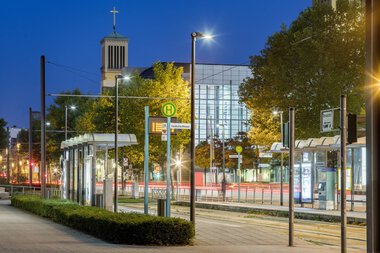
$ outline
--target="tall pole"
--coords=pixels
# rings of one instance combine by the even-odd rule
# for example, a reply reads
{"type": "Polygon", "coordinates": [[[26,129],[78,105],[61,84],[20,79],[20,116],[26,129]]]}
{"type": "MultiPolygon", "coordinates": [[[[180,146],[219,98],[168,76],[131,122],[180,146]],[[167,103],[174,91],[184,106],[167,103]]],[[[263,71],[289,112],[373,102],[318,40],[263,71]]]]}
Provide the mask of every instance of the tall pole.
{"type": "Polygon", "coordinates": [[[46,145],[46,130],[45,109],[45,57],[46,56],[42,55],[40,61],[40,68],[41,74],[40,72],[41,80],[41,196],[46,199],[46,145]]]}
{"type": "Polygon", "coordinates": [[[114,142],[115,150],[115,161],[114,180],[114,212],[117,213],[118,211],[118,76],[115,76],[115,107],[114,105],[115,110],[114,115],[115,113],[115,144],[114,142]]]}
{"type": "Polygon", "coordinates": [[[65,140],[67,140],[67,118],[68,110],[67,105],[65,105],[65,140]]]}
{"type": "Polygon", "coordinates": [[[7,155],[6,153],[7,157],[7,184],[10,184],[10,134],[9,127],[7,127],[7,155]]]}
{"type": "MultiPolygon", "coordinates": [[[[280,205],[283,206],[283,154],[281,151],[281,156],[280,173],[280,205]]],[[[281,137],[281,141],[283,147],[283,113],[281,110],[280,115],[280,121],[281,137]]]]}
{"type": "Polygon", "coordinates": [[[355,167],[355,149],[353,148],[351,148],[351,172],[350,177],[351,185],[350,183],[351,189],[351,211],[354,211],[354,196],[355,186],[354,182],[355,176],[354,177],[355,167]]]}
{"type": "Polygon", "coordinates": [[[148,214],[148,190],[149,170],[149,106],[145,106],[145,137],[144,156],[144,214],[148,214]]]}
{"type": "Polygon", "coordinates": [[[29,185],[32,186],[32,154],[33,150],[32,143],[32,130],[33,124],[32,109],[33,108],[29,107],[29,123],[28,140],[28,144],[29,162],[29,185]]]}
{"type": "MultiPolygon", "coordinates": [[[[210,124],[209,122],[210,130],[210,173],[212,176],[211,169],[213,167],[214,153],[214,139],[213,135],[212,120],[212,116],[210,116],[210,124]]],[[[214,180],[211,181],[214,182],[214,180]]]]}
{"type": "Polygon", "coordinates": [[[346,200],[346,142],[347,138],[346,123],[346,95],[341,96],[340,120],[341,150],[340,154],[341,156],[341,179],[340,177],[341,183],[341,225],[341,252],[346,253],[347,251],[346,233],[347,225],[346,200]]]}
{"type": "Polygon", "coordinates": [[[294,246],[294,159],[295,139],[295,115],[294,108],[289,108],[289,246],[294,246]]]}
{"type": "Polygon", "coordinates": [[[241,186],[241,171],[240,167],[241,159],[240,155],[241,157],[240,151],[238,154],[238,168],[237,172],[238,176],[238,201],[240,204],[240,192],[241,188],[240,190],[241,186]]]}
{"type": "Polygon", "coordinates": [[[223,177],[222,184],[222,188],[223,200],[225,203],[226,199],[226,185],[225,168],[225,139],[224,141],[225,135],[225,128],[224,123],[223,121],[222,128],[222,173],[223,177]]]}
{"type": "Polygon", "coordinates": [[[191,35],[192,40],[191,63],[191,131],[190,158],[191,162],[190,167],[190,221],[195,225],[195,89],[195,46],[197,34],[195,31],[191,35]]]}
{"type": "Polygon", "coordinates": [[[170,183],[171,167],[171,153],[170,149],[171,135],[171,117],[167,117],[167,160],[166,179],[166,217],[170,217],[170,213],[171,209],[170,207],[171,195],[170,183]]]}
{"type": "Polygon", "coordinates": [[[366,74],[366,89],[367,93],[366,112],[366,142],[367,186],[366,190],[367,196],[367,252],[380,252],[379,228],[380,229],[379,215],[380,191],[379,183],[380,162],[379,158],[380,132],[380,99],[379,95],[380,87],[378,84],[380,61],[380,1],[376,0],[366,0],[366,74]]]}

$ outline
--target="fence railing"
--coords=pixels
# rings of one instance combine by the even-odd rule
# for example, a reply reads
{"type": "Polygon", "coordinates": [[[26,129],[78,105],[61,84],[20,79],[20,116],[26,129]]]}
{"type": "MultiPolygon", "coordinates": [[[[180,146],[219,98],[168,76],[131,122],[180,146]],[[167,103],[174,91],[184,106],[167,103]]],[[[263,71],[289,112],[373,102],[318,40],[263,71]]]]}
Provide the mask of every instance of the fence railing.
{"type": "MultiPolygon", "coordinates": [[[[6,192],[9,192],[10,196],[13,196],[18,194],[25,195],[41,195],[41,187],[30,186],[14,185],[0,185],[0,188],[4,188],[6,192]]],[[[56,188],[46,188],[48,198],[57,198],[61,197],[61,193],[60,189],[56,188]]]]}

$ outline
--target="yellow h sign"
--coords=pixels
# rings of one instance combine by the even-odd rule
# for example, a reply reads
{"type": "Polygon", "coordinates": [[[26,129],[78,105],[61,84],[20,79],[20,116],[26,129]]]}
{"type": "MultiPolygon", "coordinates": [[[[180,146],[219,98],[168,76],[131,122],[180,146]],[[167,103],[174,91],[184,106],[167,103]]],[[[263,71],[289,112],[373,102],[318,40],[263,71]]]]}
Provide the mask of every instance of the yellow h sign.
{"type": "Polygon", "coordinates": [[[170,102],[167,102],[163,104],[161,109],[162,113],[165,117],[173,117],[176,113],[176,108],[174,104],[170,102]]]}

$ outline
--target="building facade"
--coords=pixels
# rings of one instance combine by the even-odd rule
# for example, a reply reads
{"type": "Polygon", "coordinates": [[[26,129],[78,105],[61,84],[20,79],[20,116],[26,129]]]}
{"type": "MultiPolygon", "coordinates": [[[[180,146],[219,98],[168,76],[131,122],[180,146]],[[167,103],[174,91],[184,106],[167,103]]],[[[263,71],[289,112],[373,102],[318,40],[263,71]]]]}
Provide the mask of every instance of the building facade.
{"type": "Polygon", "coordinates": [[[220,138],[229,139],[233,138],[241,132],[247,132],[249,129],[249,121],[250,117],[249,112],[245,105],[239,102],[239,97],[238,92],[240,84],[247,78],[252,77],[251,71],[247,65],[215,64],[196,64],[195,81],[195,95],[196,99],[195,103],[196,125],[196,144],[206,140],[212,136],[220,138]]]}
{"type": "MultiPolygon", "coordinates": [[[[240,103],[238,92],[240,84],[247,78],[252,77],[251,71],[248,65],[218,64],[196,64],[195,81],[195,97],[196,137],[195,141],[196,145],[201,142],[208,140],[211,136],[222,139],[228,139],[233,138],[241,132],[247,132],[249,129],[249,111],[244,104],[240,103]]],[[[190,81],[190,63],[175,63],[176,66],[184,68],[183,77],[185,80],[190,81]]],[[[154,79],[153,68],[148,68],[139,74],[144,78],[154,79]]],[[[127,67],[122,73],[130,73],[127,67]]]]}

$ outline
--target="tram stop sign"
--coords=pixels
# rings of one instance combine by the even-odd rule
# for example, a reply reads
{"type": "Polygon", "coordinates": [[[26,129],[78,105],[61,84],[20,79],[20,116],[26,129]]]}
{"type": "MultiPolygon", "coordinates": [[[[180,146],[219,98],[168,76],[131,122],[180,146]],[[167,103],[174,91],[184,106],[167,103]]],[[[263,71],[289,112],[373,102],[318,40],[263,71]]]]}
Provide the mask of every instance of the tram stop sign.
{"type": "Polygon", "coordinates": [[[236,146],[236,151],[239,155],[243,150],[242,146],[236,146]]]}
{"type": "Polygon", "coordinates": [[[162,113],[165,117],[173,117],[176,113],[176,109],[175,105],[171,102],[167,102],[163,104],[161,109],[162,113]]]}

